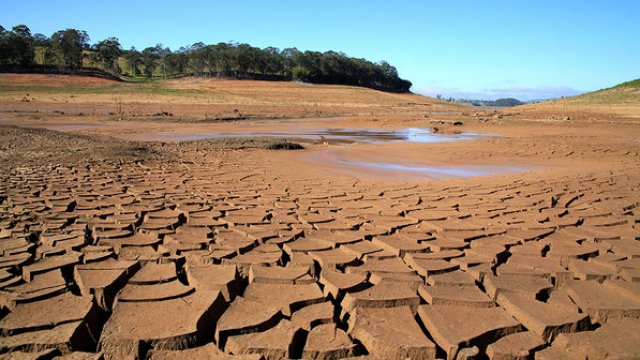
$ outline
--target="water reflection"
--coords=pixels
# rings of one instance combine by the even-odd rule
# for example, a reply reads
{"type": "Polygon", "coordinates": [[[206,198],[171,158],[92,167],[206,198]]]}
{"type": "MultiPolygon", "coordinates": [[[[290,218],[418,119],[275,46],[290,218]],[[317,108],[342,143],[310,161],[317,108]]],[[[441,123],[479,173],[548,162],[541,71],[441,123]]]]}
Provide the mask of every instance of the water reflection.
{"type": "Polygon", "coordinates": [[[468,132],[453,134],[432,133],[429,129],[417,128],[407,128],[393,131],[389,130],[329,128],[322,128],[305,131],[273,132],[248,132],[226,133],[177,133],[173,132],[155,133],[150,133],[151,140],[172,141],[191,141],[212,138],[257,137],[271,137],[286,138],[315,143],[321,142],[334,143],[367,143],[371,144],[391,142],[431,143],[469,140],[488,135],[468,132]]]}
{"type": "Polygon", "coordinates": [[[480,165],[423,165],[419,166],[389,163],[371,162],[357,161],[337,158],[337,161],[354,166],[377,170],[389,171],[396,173],[400,172],[418,174],[431,178],[469,177],[485,176],[527,171],[526,168],[510,166],[480,165]]]}

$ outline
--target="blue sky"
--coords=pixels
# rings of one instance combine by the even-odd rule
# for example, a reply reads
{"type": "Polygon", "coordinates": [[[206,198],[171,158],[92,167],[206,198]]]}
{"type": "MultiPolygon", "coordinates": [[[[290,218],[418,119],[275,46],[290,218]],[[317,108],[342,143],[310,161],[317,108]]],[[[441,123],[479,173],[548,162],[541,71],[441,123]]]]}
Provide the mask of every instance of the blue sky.
{"type": "Polygon", "coordinates": [[[198,41],[212,43],[231,41],[248,43],[255,46],[296,47],[302,50],[334,50],[375,61],[386,60],[397,67],[401,76],[414,82],[413,91],[433,95],[481,98],[513,96],[524,100],[574,94],[578,92],[595,90],[640,77],[640,0],[480,1],[476,0],[440,1],[421,0],[313,1],[266,0],[262,1],[148,1],[138,0],[84,1],[0,0],[0,24],[8,28],[20,23],[28,25],[32,31],[50,35],[56,30],[71,27],[88,31],[93,43],[115,35],[126,49],[133,45],[140,49],[160,42],[174,50],[198,41]]]}

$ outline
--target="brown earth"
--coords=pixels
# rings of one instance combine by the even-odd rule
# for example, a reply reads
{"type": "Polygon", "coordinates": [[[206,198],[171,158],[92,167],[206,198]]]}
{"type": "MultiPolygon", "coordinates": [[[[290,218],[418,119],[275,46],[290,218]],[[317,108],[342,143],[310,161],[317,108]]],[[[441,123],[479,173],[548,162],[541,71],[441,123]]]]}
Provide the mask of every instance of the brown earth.
{"type": "Polygon", "coordinates": [[[432,358],[548,359],[639,358],[640,302],[640,191],[640,126],[636,106],[569,105],[561,110],[551,103],[487,112],[455,106],[412,94],[389,94],[361,88],[209,79],[188,79],[136,84],[89,78],[0,74],[0,292],[0,357],[33,358],[73,355],[79,358],[318,358],[432,358]],[[246,137],[253,132],[297,133],[322,128],[393,129],[437,127],[439,133],[474,132],[493,134],[466,141],[434,143],[332,141],[300,139],[306,149],[297,151],[266,150],[280,140],[246,137]],[[355,161],[374,161],[408,166],[475,167],[495,172],[487,176],[447,177],[353,166],[355,161]],[[174,140],[200,133],[241,134],[245,137],[181,142],[174,140]]]}

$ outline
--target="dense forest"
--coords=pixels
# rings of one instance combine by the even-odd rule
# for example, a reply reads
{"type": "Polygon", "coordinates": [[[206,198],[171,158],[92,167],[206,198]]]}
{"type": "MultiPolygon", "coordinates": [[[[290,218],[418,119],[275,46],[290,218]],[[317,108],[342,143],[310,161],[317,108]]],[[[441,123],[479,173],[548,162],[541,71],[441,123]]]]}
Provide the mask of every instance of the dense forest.
{"type": "Polygon", "coordinates": [[[26,25],[16,25],[9,31],[0,25],[0,71],[29,71],[67,73],[78,73],[96,70],[117,78],[138,77],[160,77],[165,78],[189,75],[244,79],[293,80],[314,83],[354,85],[395,92],[408,92],[412,83],[400,78],[395,67],[384,61],[376,63],[363,59],[349,57],[341,52],[300,51],[295,48],[280,49],[269,47],[262,49],[245,44],[231,43],[221,43],[209,45],[199,42],[173,51],[161,44],[140,50],[133,47],[125,51],[117,38],[111,37],[92,44],[86,31],[71,29],[60,30],[48,37],[42,34],[33,34],[26,25]]]}

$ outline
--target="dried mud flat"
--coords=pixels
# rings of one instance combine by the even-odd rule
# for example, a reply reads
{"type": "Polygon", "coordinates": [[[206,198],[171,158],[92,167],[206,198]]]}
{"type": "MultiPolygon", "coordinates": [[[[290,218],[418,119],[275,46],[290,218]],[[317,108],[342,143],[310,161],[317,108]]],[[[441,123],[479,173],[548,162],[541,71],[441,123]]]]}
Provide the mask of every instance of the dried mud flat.
{"type": "MultiPolygon", "coordinates": [[[[100,137],[0,126],[0,305],[0,358],[136,359],[210,358],[269,359],[293,358],[450,359],[636,359],[640,357],[640,209],[638,149],[628,126],[583,124],[574,128],[545,128],[533,146],[523,135],[541,127],[524,122],[516,126],[476,125],[480,129],[506,133],[505,137],[471,142],[423,146],[442,162],[452,157],[489,163],[515,157],[527,162],[554,165],[530,173],[441,181],[403,180],[330,172],[292,154],[203,142],[178,144],[136,143],[100,137]],[[611,141],[595,135],[608,131],[622,135],[611,141]]],[[[393,151],[412,153],[413,148],[398,144],[393,151]]]]}

